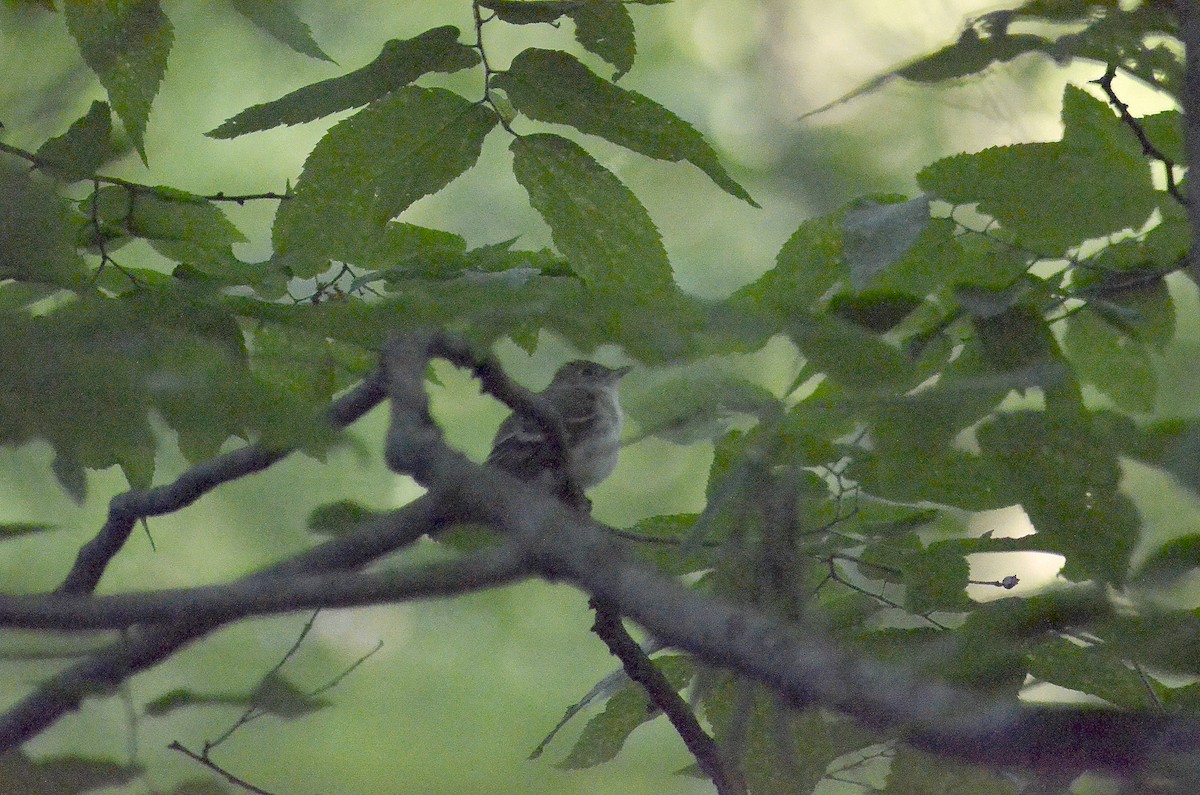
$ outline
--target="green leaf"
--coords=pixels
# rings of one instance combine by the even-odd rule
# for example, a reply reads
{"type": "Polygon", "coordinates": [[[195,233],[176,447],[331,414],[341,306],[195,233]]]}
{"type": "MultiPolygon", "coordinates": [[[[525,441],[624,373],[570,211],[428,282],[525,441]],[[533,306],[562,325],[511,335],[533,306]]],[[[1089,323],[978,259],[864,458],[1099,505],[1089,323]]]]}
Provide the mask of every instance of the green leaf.
{"type": "Polygon", "coordinates": [[[1134,710],[1151,709],[1156,706],[1147,689],[1147,683],[1135,672],[1102,645],[1083,647],[1064,638],[1058,637],[1038,644],[1029,651],[1029,673],[1037,679],[1104,699],[1116,706],[1134,710]]]}
{"type": "Polygon", "coordinates": [[[789,334],[811,365],[828,376],[845,389],[862,394],[884,394],[906,386],[913,386],[914,368],[900,351],[864,329],[826,314],[801,315],[797,314],[788,326],[789,334]]]}
{"type": "Polygon", "coordinates": [[[64,0],[62,9],[67,27],[77,44],[85,61],[107,91],[113,107],[142,158],[146,162],[144,134],[152,103],[164,74],[173,41],[172,26],[156,0],[64,0]]]}
{"type": "Polygon", "coordinates": [[[911,612],[922,614],[935,610],[965,610],[974,604],[965,594],[969,579],[969,566],[964,556],[952,547],[934,543],[925,549],[907,557],[902,566],[906,605],[911,612]]]}
{"type": "Polygon", "coordinates": [[[479,0],[478,5],[494,12],[498,18],[507,23],[520,25],[527,24],[552,23],[567,13],[568,9],[580,5],[579,0],[479,0]]]}
{"type": "Polygon", "coordinates": [[[1074,373],[1066,364],[1058,345],[1045,320],[1037,310],[1023,303],[995,312],[1010,297],[978,289],[970,301],[966,301],[966,293],[960,291],[959,298],[973,315],[973,324],[978,335],[984,360],[993,372],[1011,374],[1018,379],[1014,384],[1025,388],[1037,386],[1047,389],[1077,391],[1074,373]],[[989,294],[997,302],[993,304],[986,303],[989,294]]]}
{"type": "Polygon", "coordinates": [[[1142,117],[1137,120],[1145,133],[1157,150],[1166,158],[1176,164],[1184,162],[1186,158],[1182,120],[1182,114],[1177,110],[1169,110],[1142,117]]]}
{"type": "Polygon", "coordinates": [[[1017,795],[1018,790],[1015,785],[1000,773],[984,767],[973,766],[943,757],[930,755],[900,744],[896,749],[890,763],[886,787],[878,791],[879,795],[927,795],[932,792],[941,795],[977,795],[982,792],[991,795],[1017,795]]]}
{"type": "Polygon", "coordinates": [[[128,234],[150,240],[189,242],[203,247],[222,248],[247,240],[215,203],[193,195],[167,188],[160,188],[154,191],[131,190],[123,186],[105,186],[94,194],[90,201],[83,204],[83,211],[90,215],[94,203],[96,215],[100,222],[118,227],[128,234]]]}
{"type": "Polygon", "coordinates": [[[571,55],[563,52],[529,48],[515,58],[507,71],[494,77],[492,83],[507,93],[517,110],[535,120],[569,125],[583,132],[596,135],[649,157],[670,161],[686,160],[701,169],[722,189],[754,206],[758,206],[745,190],[728,175],[714,151],[693,127],[657,103],[636,92],[625,90],[597,76],[571,55]]]}
{"type": "Polygon", "coordinates": [[[685,445],[723,435],[728,429],[733,415],[742,414],[763,417],[782,408],[777,398],[763,387],[736,376],[706,370],[688,373],[656,383],[647,389],[622,401],[629,417],[637,422],[643,434],[657,436],[678,444],[685,445]]]}
{"type": "Polygon", "coordinates": [[[909,251],[930,223],[928,195],[897,203],[882,204],[868,202],[848,212],[843,219],[843,241],[846,263],[849,269],[852,284],[856,290],[863,290],[874,277],[899,260],[909,251]]]}
{"type": "Polygon", "coordinates": [[[993,217],[1025,246],[1049,255],[1060,254],[1084,241],[1142,226],[1158,203],[1148,165],[1137,140],[1104,103],[1078,88],[1067,86],[1063,102],[1064,137],[1060,142],[1020,144],[987,149],[975,154],[956,155],[934,163],[917,175],[921,188],[952,204],[977,204],[980,211],[993,217]]]}
{"type": "Polygon", "coordinates": [[[540,134],[516,138],[510,147],[514,155],[513,167],[516,178],[529,194],[531,204],[549,225],[555,245],[569,260],[573,268],[591,287],[602,292],[631,298],[669,289],[673,285],[671,268],[658,231],[648,213],[631,191],[575,143],[557,135],[540,134]]]}
{"type": "Polygon", "coordinates": [[[347,74],[306,86],[271,102],[252,106],[206,134],[215,138],[231,138],[284,124],[291,125],[307,122],[338,112],[380,100],[428,72],[452,72],[476,65],[480,61],[477,52],[458,41],[459,30],[452,26],[442,26],[427,31],[411,39],[388,41],[377,58],[368,65],[347,74]]]}
{"type": "MultiPolygon", "coordinates": [[[[568,756],[558,766],[564,769],[584,769],[608,761],[615,757],[630,734],[637,728],[661,714],[653,709],[642,687],[631,682],[610,698],[603,712],[589,721],[568,756]]],[[[692,679],[693,669],[691,661],[681,656],[664,656],[652,660],[673,687],[681,690],[692,679]]]]}
{"type": "Polygon", "coordinates": [[[404,87],[333,127],[312,151],[297,182],[292,200],[280,203],[273,231],[277,258],[299,278],[313,277],[325,270],[330,259],[353,263],[369,262],[389,221],[418,199],[440,190],[477,161],[483,140],[498,120],[488,109],[443,89],[404,87]]]}
{"type": "Polygon", "coordinates": [[[1189,534],[1166,542],[1151,553],[1138,569],[1137,578],[1144,581],[1156,581],[1176,579],[1200,567],[1200,534],[1189,534]]]}
{"type": "Polygon", "coordinates": [[[1157,389],[1156,371],[1146,351],[1138,341],[1112,327],[1094,312],[1085,309],[1067,317],[1064,341],[1067,356],[1075,365],[1081,380],[1091,383],[1124,410],[1133,413],[1150,413],[1154,408],[1157,389]]]}
{"type": "Polygon", "coordinates": [[[715,738],[722,748],[737,747],[739,755],[734,759],[752,792],[764,795],[790,795],[813,792],[824,776],[829,763],[846,753],[870,745],[872,741],[868,733],[848,725],[847,719],[835,717],[820,709],[791,710],[766,692],[720,673],[717,683],[703,697],[704,712],[712,725],[715,738]]]}
{"type": "Polygon", "coordinates": [[[895,327],[922,303],[921,299],[912,295],[887,292],[867,292],[856,294],[838,294],[829,301],[829,311],[834,316],[863,328],[875,334],[883,334],[895,327]]]}
{"type": "Polygon", "coordinates": [[[93,176],[101,165],[116,154],[112,138],[111,112],[107,103],[94,101],[85,115],[74,122],[64,135],[47,140],[37,151],[36,155],[43,169],[62,180],[73,181],[87,179],[93,176]]]}
{"type": "Polygon", "coordinates": [[[777,255],[775,266],[754,282],[739,289],[731,301],[748,304],[782,329],[796,313],[818,311],[825,295],[834,287],[849,280],[849,273],[843,262],[841,212],[832,215],[804,221],[785,243],[777,255]]]}
{"type": "Polygon", "coordinates": [[[71,222],[71,212],[65,200],[55,193],[44,180],[37,179],[11,162],[0,163],[0,196],[4,196],[0,208],[0,279],[13,279],[23,282],[42,282],[65,286],[81,286],[87,269],[75,248],[76,231],[71,222]]]}
{"type": "Polygon", "coordinates": [[[1092,433],[1085,416],[1059,412],[1020,411],[1000,415],[978,428],[977,440],[1007,500],[1022,505],[1042,539],[1067,558],[1062,574],[1069,579],[1118,583],[1124,580],[1142,521],[1129,498],[1119,492],[1121,472],[1115,451],[1092,433]]]}
{"type": "Polygon", "coordinates": [[[299,53],[321,60],[334,62],[314,40],[309,26],[298,17],[290,3],[279,0],[229,0],[235,10],[272,37],[299,53]]]}
{"type": "Polygon", "coordinates": [[[622,0],[593,0],[586,3],[578,3],[566,13],[574,20],[576,27],[576,39],[583,47],[613,65],[618,70],[612,79],[616,80],[632,68],[636,52],[634,24],[622,0]]]}

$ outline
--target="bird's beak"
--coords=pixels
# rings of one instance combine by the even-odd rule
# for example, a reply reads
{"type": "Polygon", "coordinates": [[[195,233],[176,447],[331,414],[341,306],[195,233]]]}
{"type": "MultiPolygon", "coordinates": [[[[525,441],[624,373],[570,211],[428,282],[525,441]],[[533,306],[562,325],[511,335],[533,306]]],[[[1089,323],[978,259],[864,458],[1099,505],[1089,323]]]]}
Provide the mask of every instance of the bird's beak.
{"type": "Polygon", "coordinates": [[[614,381],[619,380],[632,371],[633,367],[631,366],[625,366],[623,367],[612,369],[612,377],[614,381]]]}

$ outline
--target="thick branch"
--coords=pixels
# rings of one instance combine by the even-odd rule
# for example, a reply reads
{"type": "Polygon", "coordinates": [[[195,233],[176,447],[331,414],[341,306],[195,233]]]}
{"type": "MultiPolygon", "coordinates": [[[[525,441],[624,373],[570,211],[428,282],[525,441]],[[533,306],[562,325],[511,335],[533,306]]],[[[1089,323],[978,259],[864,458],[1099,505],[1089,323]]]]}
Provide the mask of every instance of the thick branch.
{"type": "MultiPolygon", "coordinates": [[[[0,754],[19,745],[47,728],[68,712],[77,709],[85,697],[109,691],[126,678],[157,664],[191,642],[218,628],[218,621],[189,619],[173,625],[135,628],[119,641],[49,678],[32,693],[0,716],[0,754]]],[[[471,518],[465,511],[451,516],[448,502],[426,495],[401,509],[365,522],[349,533],[266,569],[248,579],[273,579],[287,575],[354,569],[444,526],[458,517],[471,518]]]]}
{"type": "Polygon", "coordinates": [[[529,568],[515,548],[504,547],[454,561],[435,563],[418,569],[370,573],[337,572],[326,574],[253,576],[230,584],[141,592],[99,597],[54,594],[33,596],[0,596],[0,626],[13,628],[71,630],[120,629],[142,624],[223,623],[247,617],[316,608],[351,607],[456,595],[508,583],[527,575],[529,568]]]}
{"type": "Polygon", "coordinates": [[[1188,217],[1190,222],[1192,242],[1189,257],[1189,272],[1193,280],[1200,284],[1200,235],[1200,180],[1191,173],[1190,166],[1200,162],[1200,10],[1195,3],[1181,0],[1177,4],[1181,18],[1181,33],[1185,51],[1185,83],[1182,93],[1182,103],[1189,170],[1187,177],[1188,189],[1188,217]]]}
{"type": "MultiPolygon", "coordinates": [[[[435,337],[389,350],[386,359],[395,423],[388,435],[387,458],[392,467],[415,474],[432,493],[396,512],[255,576],[266,580],[284,574],[352,569],[450,521],[467,518],[485,523],[504,533],[543,578],[567,581],[646,628],[663,642],[770,687],[794,703],[815,703],[840,711],[872,727],[896,729],[914,746],[996,766],[1017,766],[1061,772],[1095,769],[1128,774],[1155,762],[1155,754],[1194,749],[1200,744],[1200,724],[1186,718],[1085,708],[1029,708],[919,678],[903,667],[858,658],[845,652],[816,626],[802,626],[688,589],[625,555],[619,543],[586,515],[506,473],[476,464],[446,446],[429,418],[427,401],[418,376],[393,369],[415,367],[423,374],[435,337]]],[[[90,694],[107,691],[130,675],[150,667],[217,626],[215,621],[199,620],[168,627],[134,628],[123,641],[56,675],[0,719],[0,753],[39,733],[90,694]]]]}

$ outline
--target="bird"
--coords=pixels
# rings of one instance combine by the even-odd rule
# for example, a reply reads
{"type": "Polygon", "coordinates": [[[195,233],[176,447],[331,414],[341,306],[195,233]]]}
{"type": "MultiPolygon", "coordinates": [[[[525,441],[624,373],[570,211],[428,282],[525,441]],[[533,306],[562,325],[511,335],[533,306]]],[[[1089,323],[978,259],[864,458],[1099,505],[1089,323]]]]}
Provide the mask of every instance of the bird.
{"type": "Polygon", "coordinates": [[[583,491],[604,481],[615,468],[618,460],[623,419],[618,393],[619,382],[633,368],[629,367],[610,368],[590,360],[574,360],[562,365],[540,395],[556,408],[563,422],[566,471],[561,472],[561,461],[542,426],[534,417],[512,413],[502,422],[496,434],[486,463],[519,478],[548,488],[565,485],[569,492],[581,497],[583,491]]]}

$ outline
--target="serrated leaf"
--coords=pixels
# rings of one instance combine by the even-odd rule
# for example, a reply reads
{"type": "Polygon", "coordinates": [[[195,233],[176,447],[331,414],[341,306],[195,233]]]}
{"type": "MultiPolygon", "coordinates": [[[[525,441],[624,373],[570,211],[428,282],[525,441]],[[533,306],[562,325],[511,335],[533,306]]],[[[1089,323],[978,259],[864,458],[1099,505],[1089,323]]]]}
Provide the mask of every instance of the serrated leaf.
{"type": "Polygon", "coordinates": [[[334,62],[319,46],[312,37],[311,29],[296,14],[290,3],[279,0],[229,0],[235,10],[269,35],[295,51],[304,55],[329,62],[334,62]]]}
{"type": "Polygon", "coordinates": [[[902,258],[912,247],[930,223],[928,196],[923,195],[911,200],[892,204],[867,203],[848,212],[843,219],[843,243],[846,261],[854,288],[861,291],[879,274],[902,258]]]}
{"type": "Polygon", "coordinates": [[[100,189],[83,207],[85,213],[91,214],[94,202],[96,217],[102,223],[118,227],[128,234],[150,240],[186,242],[205,247],[222,248],[238,242],[245,242],[246,238],[215,203],[196,196],[164,188],[156,191],[132,191],[122,186],[107,186],[100,189]]]}
{"type": "Polygon", "coordinates": [[[612,79],[616,80],[632,68],[636,52],[635,33],[633,21],[621,0],[594,0],[586,3],[578,3],[566,13],[574,20],[576,27],[576,39],[583,47],[613,65],[618,70],[612,79]]]}
{"type": "Polygon", "coordinates": [[[574,270],[595,290],[631,298],[667,289],[672,286],[672,272],[661,238],[648,213],[631,191],[576,143],[549,133],[516,138],[510,147],[514,155],[513,169],[517,180],[529,194],[531,204],[549,225],[555,245],[569,260],[574,270]]]}
{"type": "Polygon", "coordinates": [[[1085,415],[1049,410],[1045,412],[1019,411],[1000,415],[981,425],[975,435],[1005,500],[1022,505],[1042,539],[1067,558],[1062,574],[1069,579],[1118,583],[1124,580],[1141,525],[1140,516],[1130,499],[1119,492],[1121,473],[1116,452],[1091,432],[1085,415]]]}
{"type": "Polygon", "coordinates": [[[915,374],[914,368],[901,351],[860,327],[826,314],[797,315],[788,326],[789,334],[807,360],[818,370],[824,373],[845,389],[858,393],[888,392],[911,384],[915,374]]]}
{"type": "Polygon", "coordinates": [[[23,282],[42,282],[64,286],[81,286],[87,268],[75,248],[75,231],[71,222],[71,212],[66,202],[44,182],[9,163],[2,163],[0,167],[0,196],[4,197],[0,210],[0,279],[13,279],[23,282]]]}
{"type": "Polygon", "coordinates": [[[145,163],[144,134],[152,103],[164,74],[173,41],[172,26],[156,0],[64,0],[62,9],[67,28],[75,40],[85,61],[107,91],[113,108],[124,124],[127,132],[145,163]]]}
{"type": "Polygon", "coordinates": [[[452,26],[442,26],[427,31],[411,39],[388,41],[377,58],[368,65],[347,74],[304,87],[273,101],[253,106],[241,112],[206,134],[215,138],[228,138],[268,129],[282,124],[291,125],[307,122],[338,112],[380,100],[428,72],[452,72],[476,65],[479,61],[478,52],[458,42],[459,30],[452,26]]]}
{"type": "Polygon", "coordinates": [[[501,20],[507,23],[520,25],[527,24],[552,23],[567,13],[568,9],[581,4],[576,0],[479,0],[478,5],[491,11],[501,20]]]}
{"type": "Polygon", "coordinates": [[[418,199],[438,191],[477,162],[483,140],[497,122],[496,116],[484,107],[445,90],[404,87],[331,128],[309,155],[291,200],[280,204],[273,231],[276,256],[299,278],[313,277],[325,270],[330,259],[359,264],[370,257],[389,221],[418,199]]]}
{"type": "MultiPolygon", "coordinates": [[[[567,757],[557,766],[564,769],[581,769],[591,767],[614,758],[630,734],[639,726],[657,717],[659,713],[653,709],[642,687],[631,682],[610,698],[603,712],[590,720],[567,757]]],[[[677,689],[685,687],[693,674],[693,667],[689,659],[676,656],[664,656],[653,660],[654,665],[664,674],[670,684],[677,689]]]]}
{"type": "Polygon", "coordinates": [[[977,204],[980,211],[993,217],[1025,246],[1047,255],[1059,254],[1087,240],[1142,226],[1158,203],[1151,177],[1149,166],[1135,137],[1102,101],[1073,86],[1067,86],[1063,101],[1064,139],[1054,143],[1032,143],[990,148],[974,154],[956,155],[936,162],[917,175],[923,189],[952,204],[977,204]],[[1121,195],[1121,202],[1110,201],[1113,195],[1121,195]]]}
{"type": "Polygon", "coordinates": [[[1133,413],[1149,413],[1154,409],[1157,390],[1156,371],[1144,347],[1136,340],[1112,327],[1093,312],[1085,309],[1067,317],[1064,344],[1069,359],[1075,364],[1081,380],[1091,383],[1124,410],[1133,413]]]}
{"type": "Polygon", "coordinates": [[[35,153],[42,168],[60,179],[75,181],[90,178],[102,165],[116,153],[111,136],[112,131],[110,107],[106,102],[94,101],[86,114],[74,122],[63,135],[47,140],[35,153]]]}
{"type": "Polygon", "coordinates": [[[1147,689],[1147,684],[1136,672],[1114,657],[1102,646],[1083,647],[1061,637],[1039,643],[1031,649],[1029,655],[1029,673],[1038,679],[1107,700],[1115,706],[1133,710],[1150,709],[1156,706],[1147,689]]]}
{"type": "Polygon", "coordinates": [[[623,402],[629,416],[638,423],[642,433],[659,437],[683,445],[714,438],[727,432],[731,418],[738,413],[762,417],[782,408],[776,397],[763,387],[738,377],[710,371],[688,373],[657,383],[640,394],[627,397],[623,402]]]}
{"type": "Polygon", "coordinates": [[[821,299],[835,286],[850,279],[844,264],[841,221],[842,213],[832,215],[804,221],[785,243],[777,255],[775,266],[754,282],[738,290],[733,297],[734,301],[747,303],[782,328],[796,313],[816,311],[821,305],[821,299]]]}
{"type": "Polygon", "coordinates": [[[493,85],[505,91],[517,110],[535,120],[569,125],[583,132],[600,136],[612,142],[653,158],[670,161],[686,160],[701,169],[722,189],[754,206],[758,206],[745,190],[727,174],[714,151],[695,128],[655,102],[636,92],[625,90],[599,77],[568,53],[530,48],[517,55],[507,71],[493,77],[493,85]]]}

